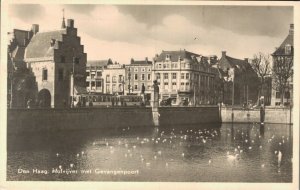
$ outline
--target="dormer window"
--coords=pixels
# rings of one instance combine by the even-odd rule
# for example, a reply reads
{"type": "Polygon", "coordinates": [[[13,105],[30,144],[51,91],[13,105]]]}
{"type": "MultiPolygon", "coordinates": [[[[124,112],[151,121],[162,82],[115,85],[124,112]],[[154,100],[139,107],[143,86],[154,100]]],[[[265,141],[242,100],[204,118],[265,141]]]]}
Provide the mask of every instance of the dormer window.
{"type": "Polygon", "coordinates": [[[291,49],[292,49],[290,44],[287,44],[285,47],[285,54],[291,54],[291,49]]]}
{"type": "Polygon", "coordinates": [[[166,54],[166,61],[169,61],[171,57],[169,54],[166,54]]]}

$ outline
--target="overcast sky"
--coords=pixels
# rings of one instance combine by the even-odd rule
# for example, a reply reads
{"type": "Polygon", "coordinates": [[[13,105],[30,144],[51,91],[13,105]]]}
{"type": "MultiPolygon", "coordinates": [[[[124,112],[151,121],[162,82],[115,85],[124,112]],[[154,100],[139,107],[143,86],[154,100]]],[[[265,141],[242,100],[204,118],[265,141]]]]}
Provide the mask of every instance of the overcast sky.
{"type": "Polygon", "coordinates": [[[293,7],[222,6],[214,6],[188,5],[184,6],[168,5],[120,5],[116,6],[106,5],[46,5],[9,5],[9,28],[30,29],[32,24],[40,24],[40,31],[59,29],[61,25],[62,17],[62,9],[65,9],[65,17],[74,19],[76,27],[81,38],[81,42],[84,46],[89,60],[98,59],[106,59],[110,58],[123,64],[128,64],[131,58],[137,59],[152,58],[163,50],[176,50],[183,49],[204,55],[214,55],[221,56],[221,51],[225,50],[229,56],[243,59],[247,57],[251,58],[255,53],[259,52],[272,53],[280,44],[284,39],[288,33],[290,23],[293,23],[293,7]]]}

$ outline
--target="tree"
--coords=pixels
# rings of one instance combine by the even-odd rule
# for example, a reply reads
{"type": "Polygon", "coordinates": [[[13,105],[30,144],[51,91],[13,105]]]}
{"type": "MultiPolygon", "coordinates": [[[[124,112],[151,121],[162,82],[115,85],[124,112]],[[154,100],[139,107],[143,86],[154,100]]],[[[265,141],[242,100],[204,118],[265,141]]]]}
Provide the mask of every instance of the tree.
{"type": "Polygon", "coordinates": [[[283,103],[284,93],[288,86],[289,79],[293,80],[292,79],[293,73],[293,56],[277,56],[279,57],[274,57],[274,63],[273,67],[272,72],[273,83],[272,88],[280,93],[281,105],[283,105],[283,103]]]}
{"type": "Polygon", "coordinates": [[[271,73],[271,65],[270,56],[269,54],[265,54],[261,52],[258,53],[254,55],[252,60],[251,65],[254,71],[255,71],[259,78],[258,94],[258,98],[257,100],[259,103],[259,99],[263,93],[265,85],[266,85],[266,79],[271,73]]]}

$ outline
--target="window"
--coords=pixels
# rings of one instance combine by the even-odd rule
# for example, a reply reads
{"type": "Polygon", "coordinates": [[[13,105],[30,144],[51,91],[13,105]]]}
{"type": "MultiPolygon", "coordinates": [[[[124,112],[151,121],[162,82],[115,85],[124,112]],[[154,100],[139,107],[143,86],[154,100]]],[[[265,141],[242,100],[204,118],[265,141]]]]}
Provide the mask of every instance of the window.
{"type": "Polygon", "coordinates": [[[119,84],[119,90],[118,88],[119,92],[121,92],[123,91],[123,87],[122,84],[119,84]]]}
{"type": "Polygon", "coordinates": [[[95,81],[92,81],[91,83],[91,87],[95,87],[95,81]]]}
{"type": "Polygon", "coordinates": [[[106,84],[106,93],[110,93],[110,85],[108,84],[106,84]]]}
{"type": "Polygon", "coordinates": [[[86,87],[89,87],[90,83],[88,82],[86,82],[86,87]]]}
{"type": "Polygon", "coordinates": [[[160,78],[160,73],[158,73],[156,74],[156,78],[158,81],[161,77],[160,78]]]}
{"type": "Polygon", "coordinates": [[[281,93],[280,92],[276,92],[276,97],[277,99],[281,98],[281,93]]]}
{"type": "Polygon", "coordinates": [[[151,74],[148,74],[147,80],[151,80],[151,74]]]}
{"type": "Polygon", "coordinates": [[[175,86],[178,84],[175,82],[173,82],[172,85],[175,86]]]}
{"type": "Polygon", "coordinates": [[[95,73],[92,73],[91,76],[92,79],[96,78],[95,77],[95,73]]]}
{"type": "Polygon", "coordinates": [[[119,75],[119,83],[123,82],[123,76],[121,75],[119,75]]]}
{"type": "Polygon", "coordinates": [[[113,84],[112,87],[112,91],[113,93],[117,91],[116,84],[113,84]]]}
{"type": "Polygon", "coordinates": [[[169,86],[168,82],[165,82],[164,85],[164,89],[168,89],[168,84],[169,86]]]}
{"type": "Polygon", "coordinates": [[[60,61],[61,63],[65,63],[65,56],[61,55],[60,57],[60,61]]]}
{"type": "Polygon", "coordinates": [[[112,79],[113,84],[114,83],[117,82],[116,76],[113,76],[112,79]]]}
{"type": "Polygon", "coordinates": [[[142,68],[141,71],[144,72],[145,72],[145,68],[142,68]]]}
{"type": "Polygon", "coordinates": [[[285,54],[291,54],[291,51],[292,49],[290,44],[287,44],[285,47],[285,54]]]}
{"type": "Polygon", "coordinates": [[[138,85],[134,85],[134,89],[137,90],[138,90],[138,85]]]}
{"type": "Polygon", "coordinates": [[[58,72],[58,80],[61,81],[62,81],[64,77],[63,74],[64,74],[64,70],[63,69],[59,69],[58,72]]]}
{"type": "Polygon", "coordinates": [[[89,76],[90,74],[90,72],[86,72],[86,76],[89,76]]]}
{"type": "Polygon", "coordinates": [[[135,78],[133,79],[138,80],[138,74],[135,74],[135,78]]]}
{"type": "Polygon", "coordinates": [[[184,79],[185,78],[185,74],[183,73],[181,73],[181,79],[184,79]]]}
{"type": "Polygon", "coordinates": [[[158,68],[162,68],[162,65],[160,64],[158,64],[158,68]]]}
{"type": "Polygon", "coordinates": [[[176,73],[172,73],[172,79],[176,79],[177,78],[177,74],[176,73]]]}
{"type": "Polygon", "coordinates": [[[163,64],[163,68],[167,68],[167,64],[163,64]]]}
{"type": "Polygon", "coordinates": [[[43,69],[42,72],[42,80],[47,80],[48,76],[48,72],[47,69],[43,69]]]}
{"type": "Polygon", "coordinates": [[[106,82],[108,82],[109,84],[110,80],[110,75],[106,75],[106,82]]]}
{"type": "Polygon", "coordinates": [[[151,68],[149,66],[148,71],[149,72],[151,72],[151,68]]]}
{"type": "Polygon", "coordinates": [[[99,72],[96,72],[97,77],[101,77],[102,75],[102,73],[98,71],[99,72]]]}
{"type": "Polygon", "coordinates": [[[138,72],[138,68],[134,68],[134,72],[138,72]]]}
{"type": "Polygon", "coordinates": [[[189,73],[186,73],[186,79],[189,79],[190,77],[189,73]]]}
{"type": "Polygon", "coordinates": [[[101,81],[96,81],[96,87],[101,87],[101,81]]]}
{"type": "Polygon", "coordinates": [[[164,74],[164,79],[168,79],[168,73],[164,73],[163,76],[164,74]]]}
{"type": "Polygon", "coordinates": [[[141,76],[141,80],[145,80],[145,74],[142,74],[141,76]]]}

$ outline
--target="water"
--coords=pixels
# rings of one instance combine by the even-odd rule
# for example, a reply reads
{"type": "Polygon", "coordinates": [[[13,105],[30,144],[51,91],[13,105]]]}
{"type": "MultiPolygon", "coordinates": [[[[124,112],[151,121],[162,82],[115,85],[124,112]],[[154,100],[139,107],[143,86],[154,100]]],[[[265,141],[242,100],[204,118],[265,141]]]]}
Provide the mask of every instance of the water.
{"type": "Polygon", "coordinates": [[[158,181],[197,182],[292,182],[292,127],[288,125],[267,124],[263,127],[256,124],[222,124],[222,127],[201,125],[195,126],[170,127],[157,129],[152,128],[142,129],[125,128],[111,131],[97,130],[67,131],[56,133],[40,133],[8,136],[7,180],[38,181],[158,181]],[[282,155],[280,164],[278,160],[278,154],[282,155]]]}

